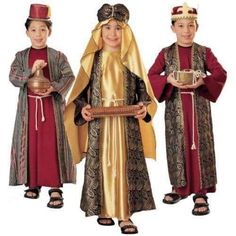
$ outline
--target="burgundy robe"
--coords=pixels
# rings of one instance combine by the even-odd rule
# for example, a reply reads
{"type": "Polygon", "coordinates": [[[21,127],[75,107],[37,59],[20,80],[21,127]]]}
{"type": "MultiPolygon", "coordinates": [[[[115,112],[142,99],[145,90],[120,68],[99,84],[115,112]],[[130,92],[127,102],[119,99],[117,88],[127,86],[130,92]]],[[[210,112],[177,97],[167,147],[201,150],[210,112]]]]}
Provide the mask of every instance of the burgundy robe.
{"type": "MultiPolygon", "coordinates": [[[[28,138],[29,142],[28,149],[28,158],[29,164],[28,181],[27,185],[31,188],[39,186],[60,187],[61,183],[59,173],[59,169],[57,147],[56,126],[55,121],[53,104],[52,100],[52,96],[42,98],[42,106],[41,108],[40,100],[36,100],[36,98],[31,96],[38,96],[28,89],[28,123],[29,127],[28,132],[28,138]],[[42,115],[44,115],[45,120],[42,122],[42,115]],[[37,110],[36,107],[36,102],[37,104],[37,110]]],[[[45,60],[43,61],[48,62],[47,49],[48,48],[38,49],[31,48],[29,54],[29,68],[32,68],[35,60],[40,59],[45,60]]],[[[50,80],[50,76],[48,64],[43,70],[44,76],[50,80]]]]}
{"type": "MultiPolygon", "coordinates": [[[[199,149],[200,148],[199,141],[199,130],[198,130],[196,110],[193,111],[192,99],[192,95],[187,93],[183,94],[180,92],[191,92],[192,90],[188,89],[186,90],[179,90],[182,105],[184,137],[184,155],[185,159],[183,176],[184,175],[186,179],[186,183],[181,186],[176,186],[172,183],[177,193],[184,195],[188,195],[192,193],[200,193],[215,192],[215,184],[205,187],[202,184],[201,177],[201,157],[199,149]],[[193,143],[194,141],[197,149],[191,149],[193,143]],[[193,125],[193,117],[194,119],[194,128],[193,125]],[[194,133],[194,139],[193,136],[193,131],[194,133]]],[[[210,49],[204,47],[205,53],[204,70],[211,73],[204,78],[205,84],[196,89],[196,93],[200,96],[210,101],[215,102],[220,94],[226,79],[226,72],[219,63],[210,49]]],[[[155,62],[150,69],[148,75],[156,97],[159,102],[166,101],[171,98],[174,88],[172,85],[167,83],[167,74],[161,75],[166,69],[167,64],[165,50],[167,49],[163,49],[156,58],[155,62]]],[[[193,68],[192,62],[193,60],[192,47],[184,47],[178,46],[178,55],[180,70],[193,68]]],[[[171,174],[169,168],[169,176],[171,174]]]]}

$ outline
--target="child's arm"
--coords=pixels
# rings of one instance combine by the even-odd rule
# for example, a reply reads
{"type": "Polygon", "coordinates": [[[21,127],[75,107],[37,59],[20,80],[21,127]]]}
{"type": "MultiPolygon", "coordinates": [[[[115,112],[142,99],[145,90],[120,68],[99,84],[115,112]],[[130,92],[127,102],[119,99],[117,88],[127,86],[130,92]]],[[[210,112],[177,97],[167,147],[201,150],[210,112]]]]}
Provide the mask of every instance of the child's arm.
{"type": "Polygon", "coordinates": [[[220,94],[224,86],[226,80],[227,74],[227,73],[218,61],[217,59],[209,48],[207,48],[206,51],[206,70],[211,73],[204,78],[203,77],[204,84],[198,88],[199,94],[205,98],[215,103],[220,94]]]}
{"type": "Polygon", "coordinates": [[[159,102],[161,102],[169,98],[171,95],[173,91],[173,85],[167,81],[167,75],[162,75],[162,74],[165,70],[165,65],[164,50],[162,50],[158,55],[154,63],[150,69],[148,73],[148,76],[154,92],[155,96],[159,102]]]}
{"type": "Polygon", "coordinates": [[[27,85],[27,82],[28,80],[32,75],[31,69],[27,68],[25,68],[24,69],[22,56],[20,52],[19,51],[16,55],[14,60],[12,64],[11,65],[9,77],[10,82],[11,82],[14,86],[23,88],[23,87],[27,85]]]}
{"type": "Polygon", "coordinates": [[[58,63],[61,77],[56,81],[53,81],[51,84],[54,90],[55,91],[65,97],[71,86],[75,78],[69,63],[66,57],[63,53],[59,52],[58,59],[58,63]]]}
{"type": "Polygon", "coordinates": [[[147,122],[151,121],[151,117],[147,110],[147,107],[150,102],[151,102],[151,98],[147,92],[146,87],[146,86],[143,80],[137,77],[136,79],[137,83],[136,84],[137,94],[138,104],[140,105],[140,109],[135,117],[135,118],[139,119],[143,119],[146,123],[147,122]]]}
{"type": "Polygon", "coordinates": [[[88,121],[90,121],[90,119],[85,119],[90,116],[91,119],[91,114],[88,113],[90,112],[86,110],[91,107],[90,106],[88,103],[88,94],[89,84],[77,97],[74,101],[73,101],[76,107],[75,110],[74,119],[74,123],[77,125],[82,125],[88,121]]]}

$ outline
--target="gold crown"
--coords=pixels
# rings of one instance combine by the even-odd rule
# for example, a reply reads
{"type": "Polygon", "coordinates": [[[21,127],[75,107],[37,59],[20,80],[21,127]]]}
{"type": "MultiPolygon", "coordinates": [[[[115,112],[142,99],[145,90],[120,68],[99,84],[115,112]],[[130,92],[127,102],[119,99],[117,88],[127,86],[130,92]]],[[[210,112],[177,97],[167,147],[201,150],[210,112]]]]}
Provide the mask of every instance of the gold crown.
{"type": "Polygon", "coordinates": [[[171,20],[175,20],[173,21],[180,19],[197,19],[197,12],[196,8],[191,8],[186,4],[188,3],[184,3],[183,6],[178,6],[173,8],[172,11],[171,16],[171,20]]]}

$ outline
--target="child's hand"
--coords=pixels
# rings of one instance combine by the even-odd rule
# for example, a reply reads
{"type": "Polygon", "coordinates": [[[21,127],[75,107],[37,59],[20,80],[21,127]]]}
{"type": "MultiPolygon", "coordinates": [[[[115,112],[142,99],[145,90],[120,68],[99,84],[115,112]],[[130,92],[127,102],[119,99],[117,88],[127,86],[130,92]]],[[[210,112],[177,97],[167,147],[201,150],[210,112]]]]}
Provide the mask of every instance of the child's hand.
{"type": "Polygon", "coordinates": [[[140,102],[137,104],[141,107],[140,108],[137,112],[137,115],[135,116],[134,117],[138,119],[144,119],[147,113],[147,107],[141,102],[140,102]]]}
{"type": "Polygon", "coordinates": [[[204,84],[205,84],[203,80],[204,79],[200,77],[194,84],[190,85],[185,85],[188,87],[186,88],[195,89],[204,84]]]}
{"type": "Polygon", "coordinates": [[[175,79],[174,74],[173,72],[169,74],[167,78],[167,83],[169,83],[175,87],[182,89],[186,89],[188,87],[182,83],[179,82],[175,79]]]}
{"type": "Polygon", "coordinates": [[[36,61],[35,59],[32,69],[32,74],[36,72],[35,71],[38,69],[41,69],[45,67],[47,64],[44,60],[37,59],[36,61]]]}
{"type": "Polygon", "coordinates": [[[84,107],[83,107],[81,112],[82,116],[84,119],[85,120],[88,122],[94,119],[94,118],[91,117],[91,114],[88,109],[92,108],[91,107],[89,104],[87,105],[84,107]]]}
{"type": "Polygon", "coordinates": [[[39,92],[35,94],[42,96],[46,96],[52,94],[50,93],[56,90],[51,86],[44,92],[40,92],[39,94],[39,92]]]}

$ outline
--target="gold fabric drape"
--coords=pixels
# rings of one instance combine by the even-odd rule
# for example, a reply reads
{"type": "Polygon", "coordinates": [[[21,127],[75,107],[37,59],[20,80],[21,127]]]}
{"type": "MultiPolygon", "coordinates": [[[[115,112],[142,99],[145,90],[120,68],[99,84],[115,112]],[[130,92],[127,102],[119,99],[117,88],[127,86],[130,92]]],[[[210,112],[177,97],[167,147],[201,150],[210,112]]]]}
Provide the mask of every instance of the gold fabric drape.
{"type": "MultiPolygon", "coordinates": [[[[86,152],[87,136],[87,124],[82,126],[76,126],[74,123],[74,117],[75,105],[73,102],[77,96],[81,93],[88,83],[92,69],[95,52],[102,49],[101,27],[109,22],[112,19],[108,19],[108,20],[98,23],[93,31],[90,39],[86,49],[82,57],[81,62],[81,66],[76,80],[68,100],[64,115],[66,131],[74,160],[75,163],[78,163],[82,158],[82,154],[86,152]]],[[[157,106],[149,80],[147,79],[147,75],[141,60],[135,38],[129,25],[123,22],[118,22],[122,27],[122,37],[121,50],[120,55],[121,63],[126,67],[132,72],[141,78],[145,82],[148,94],[152,97],[152,103],[148,106],[148,110],[149,114],[153,117],[156,111],[157,106]]],[[[156,145],[155,136],[152,124],[152,122],[146,123],[142,120],[140,120],[140,129],[141,131],[145,157],[147,157],[155,159],[156,155],[156,145]]]]}

